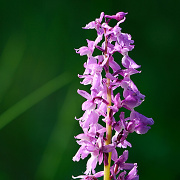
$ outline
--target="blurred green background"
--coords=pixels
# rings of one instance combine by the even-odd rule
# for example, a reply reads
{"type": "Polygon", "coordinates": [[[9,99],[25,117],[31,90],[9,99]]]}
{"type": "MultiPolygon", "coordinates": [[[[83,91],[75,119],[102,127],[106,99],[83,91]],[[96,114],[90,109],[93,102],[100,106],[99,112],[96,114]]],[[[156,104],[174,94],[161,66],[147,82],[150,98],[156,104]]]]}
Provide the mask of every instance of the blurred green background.
{"type": "Polygon", "coordinates": [[[86,45],[86,39],[94,40],[96,36],[95,30],[83,30],[81,27],[98,17],[102,11],[111,15],[121,11],[128,12],[127,19],[121,26],[123,32],[130,33],[135,41],[135,49],[129,54],[138,64],[142,65],[142,73],[132,77],[140,91],[146,95],[146,100],[136,110],[148,117],[152,117],[155,122],[150,131],[143,136],[135,134],[130,135],[129,140],[133,146],[129,151],[129,157],[128,162],[137,162],[140,179],[145,180],[159,179],[168,180],[180,180],[179,164],[180,160],[179,129],[180,125],[179,116],[179,94],[180,90],[179,81],[179,36],[180,29],[179,22],[180,12],[179,14],[180,1],[174,0],[170,1],[154,0],[149,1],[139,0],[120,1],[94,0],[68,0],[64,1],[58,0],[0,0],[0,129],[0,180],[70,180],[72,175],[76,176],[85,171],[86,160],[73,163],[72,158],[79,148],[73,137],[82,132],[74,118],[82,116],[81,103],[85,100],[76,93],[76,89],[88,89],[79,84],[78,74],[82,74],[84,70],[83,64],[87,57],[81,57],[75,53],[74,49],[86,45]]]}

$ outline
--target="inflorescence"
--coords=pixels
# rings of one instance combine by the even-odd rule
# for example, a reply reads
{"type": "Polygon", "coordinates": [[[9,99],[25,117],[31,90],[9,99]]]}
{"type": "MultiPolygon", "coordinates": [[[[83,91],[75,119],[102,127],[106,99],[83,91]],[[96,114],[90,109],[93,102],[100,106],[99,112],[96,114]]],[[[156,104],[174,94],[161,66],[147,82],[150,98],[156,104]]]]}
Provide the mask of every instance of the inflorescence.
{"type": "Polygon", "coordinates": [[[91,86],[90,93],[83,90],[77,90],[78,93],[87,100],[82,105],[82,109],[84,112],[83,116],[75,120],[78,120],[83,132],[75,137],[80,147],[79,149],[73,158],[73,161],[78,161],[85,158],[89,155],[91,155],[87,162],[86,170],[83,175],[73,177],[74,179],[79,178],[83,180],[96,180],[103,175],[105,180],[138,180],[139,176],[137,173],[137,163],[126,163],[128,156],[128,150],[124,150],[121,156],[118,157],[117,148],[123,148],[132,147],[131,143],[127,141],[127,138],[130,133],[145,134],[151,127],[149,126],[154,124],[153,118],[148,118],[133,109],[138,106],[143,102],[145,97],[138,89],[130,77],[132,75],[141,72],[137,70],[140,66],[135,63],[134,60],[129,57],[128,52],[134,48],[133,41],[130,34],[121,32],[119,25],[125,21],[127,13],[119,12],[115,15],[105,15],[103,11],[98,19],[87,24],[83,29],[95,29],[97,32],[97,38],[93,41],[87,39],[87,45],[75,50],[80,56],[87,55],[87,62],[84,63],[85,70],[83,75],[78,75],[78,77],[83,79],[81,83],[82,84],[91,86]],[[121,66],[114,60],[113,55],[116,52],[122,55],[121,66]],[[104,170],[99,172],[94,171],[98,163],[100,164],[104,163],[104,170]],[[113,18],[117,23],[113,28],[108,24],[113,18]],[[120,93],[115,94],[115,90],[119,87],[123,89],[123,93],[120,96],[120,93]],[[99,49],[100,55],[92,56],[95,49],[99,49]],[[129,118],[125,116],[124,108],[130,111],[129,118]],[[115,120],[114,116],[116,113],[119,118],[115,120]],[[105,72],[105,77],[101,76],[103,71],[105,72]],[[114,162],[110,168],[111,160],[114,162]],[[102,126],[103,122],[106,127],[102,126]]]}

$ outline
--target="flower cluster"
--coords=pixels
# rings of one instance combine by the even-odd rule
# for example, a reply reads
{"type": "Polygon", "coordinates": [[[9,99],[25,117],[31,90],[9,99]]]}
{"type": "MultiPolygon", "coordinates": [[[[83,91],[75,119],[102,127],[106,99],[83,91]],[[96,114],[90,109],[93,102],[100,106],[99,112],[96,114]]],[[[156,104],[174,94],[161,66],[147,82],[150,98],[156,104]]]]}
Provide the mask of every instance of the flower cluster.
{"type": "Polygon", "coordinates": [[[83,75],[78,75],[78,77],[83,79],[81,84],[90,85],[90,93],[83,90],[77,90],[78,93],[87,100],[82,105],[82,109],[84,112],[83,116],[77,119],[83,131],[83,133],[76,136],[77,143],[81,146],[73,158],[73,161],[78,161],[85,158],[89,155],[91,155],[87,162],[86,170],[83,175],[74,178],[79,178],[89,180],[97,180],[97,178],[102,176],[108,172],[103,171],[96,173],[95,170],[97,163],[104,163],[104,167],[110,165],[109,159],[115,162],[113,164],[109,169],[109,178],[116,180],[137,180],[140,178],[137,174],[137,163],[126,163],[128,156],[128,152],[126,149],[122,155],[118,157],[117,148],[124,148],[131,147],[131,143],[127,141],[128,134],[135,132],[138,134],[145,134],[150,129],[150,125],[153,125],[154,122],[152,118],[148,118],[133,109],[138,106],[143,102],[145,97],[138,89],[130,77],[134,74],[141,72],[137,70],[141,66],[137,64],[129,57],[128,52],[134,48],[133,41],[130,34],[123,33],[119,25],[125,21],[127,13],[119,12],[115,15],[105,15],[103,11],[98,19],[87,24],[83,29],[95,29],[97,32],[97,37],[94,41],[90,40],[87,40],[87,45],[75,50],[79,54],[82,56],[87,55],[87,62],[84,63],[85,70],[83,75]],[[114,52],[122,54],[121,66],[114,60],[113,56],[114,52]],[[113,18],[117,23],[113,28],[108,24],[113,18]],[[115,90],[120,87],[124,90],[121,96],[120,93],[115,94],[115,90]],[[126,117],[123,108],[124,108],[130,111],[129,117],[126,117]],[[93,56],[94,49],[98,49],[100,55],[93,56]],[[114,115],[119,112],[119,119],[115,120],[114,115]],[[105,72],[105,77],[101,76],[103,71],[105,72]],[[103,122],[106,127],[102,126],[103,122]],[[120,112],[118,110],[122,108],[120,112]]]}

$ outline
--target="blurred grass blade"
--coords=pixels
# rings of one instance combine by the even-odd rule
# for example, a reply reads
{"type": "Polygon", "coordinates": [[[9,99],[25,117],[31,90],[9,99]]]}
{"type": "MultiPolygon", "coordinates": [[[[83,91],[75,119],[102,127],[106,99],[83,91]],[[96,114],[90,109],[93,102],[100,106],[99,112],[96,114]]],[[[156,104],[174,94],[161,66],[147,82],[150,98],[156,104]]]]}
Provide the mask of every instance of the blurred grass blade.
{"type": "MultiPolygon", "coordinates": [[[[76,121],[74,120],[74,116],[79,114],[81,110],[79,107],[80,106],[80,102],[78,102],[77,96],[73,93],[77,91],[76,90],[75,86],[72,85],[72,87],[70,87],[65,100],[64,105],[60,104],[62,108],[59,111],[57,123],[55,124],[54,129],[50,137],[46,148],[43,154],[41,162],[37,171],[36,178],[34,179],[39,180],[47,180],[51,179],[51,180],[55,179],[55,175],[56,175],[59,167],[62,160],[63,155],[67,154],[66,150],[67,150],[70,139],[73,138],[72,132],[73,132],[74,125],[76,121]]],[[[61,167],[62,171],[65,166],[64,164],[64,167],[61,167]]],[[[72,157],[69,158],[72,160],[72,157]]],[[[69,176],[71,177],[71,173],[69,176]]]]}
{"type": "Polygon", "coordinates": [[[17,117],[21,114],[46,97],[54,92],[67,84],[71,81],[70,75],[69,75],[66,73],[64,73],[55,78],[44,85],[27,96],[18,102],[13,106],[11,107],[2,114],[0,116],[0,129],[2,128],[17,117]]]}
{"type": "Polygon", "coordinates": [[[18,67],[19,64],[23,57],[25,48],[25,43],[23,37],[19,37],[19,35],[12,35],[7,42],[5,47],[2,53],[0,61],[0,82],[1,86],[0,91],[0,101],[1,101],[4,94],[7,90],[11,84],[12,80],[13,80],[13,76],[18,67]]]}

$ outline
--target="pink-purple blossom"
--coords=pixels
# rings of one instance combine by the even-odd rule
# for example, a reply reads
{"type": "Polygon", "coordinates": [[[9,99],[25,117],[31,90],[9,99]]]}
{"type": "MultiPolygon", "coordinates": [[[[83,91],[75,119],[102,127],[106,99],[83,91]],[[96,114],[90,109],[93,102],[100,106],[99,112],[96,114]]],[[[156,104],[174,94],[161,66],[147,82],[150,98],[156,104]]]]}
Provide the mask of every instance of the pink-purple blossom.
{"type": "Polygon", "coordinates": [[[141,104],[145,100],[145,95],[141,94],[135,84],[131,79],[131,76],[142,72],[138,70],[141,66],[136,63],[129,55],[128,52],[133,50],[134,46],[134,42],[130,34],[122,32],[121,26],[119,25],[125,21],[127,13],[119,12],[114,15],[105,15],[103,11],[98,18],[86,25],[83,29],[95,29],[97,33],[97,37],[94,41],[87,39],[87,45],[86,45],[74,50],[81,56],[87,55],[87,60],[84,64],[84,73],[77,76],[82,79],[81,84],[90,86],[89,92],[82,90],[77,91],[85,100],[81,107],[84,112],[81,118],[76,118],[84,132],[74,137],[80,146],[79,149],[73,158],[73,161],[79,161],[80,159],[89,158],[83,175],[72,178],[76,179],[79,178],[83,180],[95,180],[104,175],[104,171],[96,172],[96,166],[101,164],[108,165],[107,161],[108,153],[112,153],[111,158],[114,162],[110,169],[110,177],[114,180],[138,180],[139,176],[137,173],[137,163],[125,163],[128,159],[128,150],[124,150],[123,154],[118,157],[117,148],[121,148],[125,149],[133,146],[128,140],[128,134],[135,132],[138,134],[146,134],[154,123],[153,118],[148,118],[136,111],[135,108],[141,104]],[[107,144],[107,139],[106,135],[107,131],[106,125],[110,126],[113,133],[111,139],[110,143],[107,144]],[[114,60],[113,55],[116,51],[121,54],[122,58],[121,60],[114,60]],[[112,28],[109,24],[110,20],[117,21],[116,25],[112,28]],[[123,111],[123,107],[130,111],[129,116],[127,116],[123,111]],[[99,55],[94,56],[93,54],[95,49],[99,50],[99,55]],[[114,92],[119,88],[123,89],[122,94],[114,92]],[[119,114],[119,119],[114,117],[115,113],[119,114]]]}

